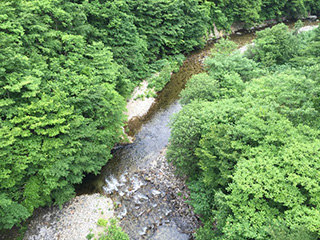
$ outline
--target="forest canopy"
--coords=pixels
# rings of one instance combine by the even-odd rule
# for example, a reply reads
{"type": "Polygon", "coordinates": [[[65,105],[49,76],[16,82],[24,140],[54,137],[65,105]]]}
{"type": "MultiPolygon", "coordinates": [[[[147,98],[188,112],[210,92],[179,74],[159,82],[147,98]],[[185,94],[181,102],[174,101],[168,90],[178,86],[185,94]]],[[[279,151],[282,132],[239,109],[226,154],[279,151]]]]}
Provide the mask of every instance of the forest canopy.
{"type": "Polygon", "coordinates": [[[156,61],[169,55],[186,52],[204,45],[204,37],[208,20],[203,8],[195,0],[181,1],[164,0],[160,1],[132,1],[116,0],[112,1],[16,0],[5,0],[0,2],[0,166],[0,228],[9,228],[30,216],[35,208],[53,204],[60,205],[75,195],[74,184],[78,184],[87,173],[97,174],[111,156],[110,152],[114,145],[122,139],[122,128],[126,119],[124,113],[126,99],[133,87],[155,70],[156,61]]]}
{"type": "MultiPolygon", "coordinates": [[[[315,1],[233,1],[163,0],[3,0],[0,3],[0,228],[9,228],[30,216],[35,208],[53,204],[60,205],[75,195],[74,184],[79,184],[87,173],[97,174],[111,157],[110,151],[114,145],[122,139],[122,128],[126,119],[124,115],[126,99],[141,80],[151,76],[154,72],[160,72],[159,78],[152,80],[152,86],[159,90],[165,85],[171,72],[184,59],[182,55],[203,46],[214,22],[219,29],[229,30],[231,24],[236,21],[243,21],[249,26],[267,19],[287,17],[300,17],[320,12],[320,4],[315,1]]],[[[210,83],[210,89],[220,89],[210,97],[205,91],[202,95],[208,102],[224,96],[241,95],[246,88],[243,82],[244,77],[248,80],[262,71],[254,60],[246,60],[242,71],[233,71],[226,75],[219,73],[225,81],[222,85],[214,74],[210,77],[216,80],[210,83]],[[246,69],[252,69],[251,75],[246,73],[246,69]]],[[[292,56],[291,65],[297,68],[303,67],[303,62],[315,61],[311,52],[315,49],[312,44],[299,49],[301,54],[292,56]]],[[[311,125],[315,113],[308,102],[298,111],[290,112],[290,107],[283,109],[289,117],[297,120],[306,116],[311,125]]],[[[306,78],[318,81],[315,66],[309,66],[306,78]]],[[[272,63],[279,58],[264,61],[263,55],[251,51],[256,61],[272,63]]],[[[207,75],[197,77],[208,83],[207,75]]],[[[188,165],[192,169],[200,170],[198,166],[188,165]]],[[[186,103],[193,99],[191,90],[189,98],[186,103]]],[[[241,57],[231,55],[236,59],[243,61],[241,57]]],[[[313,98],[314,105],[319,103],[313,98]]]]}
{"type": "MultiPolygon", "coordinates": [[[[177,168],[178,172],[189,176],[188,184],[191,192],[191,203],[205,225],[197,231],[196,239],[318,239],[320,235],[320,180],[320,145],[319,118],[320,114],[319,101],[320,91],[318,74],[320,65],[319,57],[320,27],[311,32],[296,34],[298,29],[290,31],[283,23],[267,29],[258,33],[253,45],[244,55],[237,51],[224,51],[214,52],[206,62],[207,72],[195,76],[188,82],[187,87],[181,94],[182,109],[172,120],[172,131],[167,157],[177,168]]],[[[216,48],[220,50],[227,45],[234,45],[223,39],[216,48]]]]}

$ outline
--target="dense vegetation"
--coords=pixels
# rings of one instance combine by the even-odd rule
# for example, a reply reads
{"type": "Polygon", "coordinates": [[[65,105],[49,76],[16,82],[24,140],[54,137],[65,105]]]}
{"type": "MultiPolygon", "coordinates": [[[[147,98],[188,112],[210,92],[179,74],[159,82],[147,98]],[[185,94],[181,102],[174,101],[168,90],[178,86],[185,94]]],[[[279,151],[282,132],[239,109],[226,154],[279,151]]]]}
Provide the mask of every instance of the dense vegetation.
{"type": "MultiPolygon", "coordinates": [[[[124,111],[126,98],[134,87],[143,79],[156,72],[160,72],[159,76],[152,78],[150,86],[159,91],[170,77],[170,73],[184,57],[178,53],[185,53],[204,45],[206,36],[214,21],[218,28],[228,29],[233,21],[245,21],[248,25],[270,18],[277,18],[285,16],[303,16],[309,13],[318,13],[320,6],[314,1],[208,1],[186,0],[30,0],[1,0],[0,5],[0,176],[0,228],[9,228],[30,216],[36,207],[54,204],[61,204],[74,195],[74,184],[80,183],[85,174],[98,172],[111,156],[110,150],[122,137],[121,128],[125,121],[124,111]]],[[[240,88],[244,88],[241,77],[249,78],[244,67],[243,73],[229,73],[240,76],[226,78],[225,94],[242,93],[242,90],[230,88],[236,78],[240,88]]],[[[255,65],[251,61],[247,61],[248,67],[255,70],[255,65]]],[[[295,59],[296,65],[305,60],[295,59]]],[[[255,57],[263,59],[261,55],[253,53],[255,57]]],[[[218,87],[218,81],[210,87],[218,87]]]]}
{"type": "Polygon", "coordinates": [[[120,0],[108,1],[20,0],[5,0],[0,2],[0,170],[0,228],[9,228],[30,216],[35,208],[51,204],[61,204],[74,195],[74,184],[80,183],[85,173],[97,173],[111,156],[110,150],[122,137],[122,127],[125,121],[125,99],[136,84],[152,72],[173,66],[177,58],[171,57],[159,63],[158,59],[167,55],[190,51],[195,47],[203,46],[207,20],[203,9],[196,0],[180,1],[128,1],[120,0]]]}
{"type": "Polygon", "coordinates": [[[212,21],[215,23],[218,29],[229,29],[232,23],[237,22],[244,22],[248,28],[257,23],[267,20],[275,19],[280,20],[284,18],[289,19],[294,19],[304,17],[309,14],[317,14],[320,10],[320,5],[319,1],[311,0],[300,0],[296,1],[288,0],[210,0],[206,1],[203,1],[208,7],[212,21]]]}
{"type": "Polygon", "coordinates": [[[320,64],[320,27],[312,32],[297,34],[298,29],[290,32],[284,23],[257,33],[255,45],[244,54],[232,51],[236,46],[231,42],[222,39],[212,57],[206,60],[207,72],[195,76],[188,82],[187,87],[181,94],[181,102],[184,108],[173,118],[171,142],[168,152],[168,157],[177,167],[179,172],[189,176],[189,187],[191,191],[191,203],[205,225],[197,231],[197,239],[315,239],[320,237],[320,130],[320,80],[319,76],[320,64]]]}

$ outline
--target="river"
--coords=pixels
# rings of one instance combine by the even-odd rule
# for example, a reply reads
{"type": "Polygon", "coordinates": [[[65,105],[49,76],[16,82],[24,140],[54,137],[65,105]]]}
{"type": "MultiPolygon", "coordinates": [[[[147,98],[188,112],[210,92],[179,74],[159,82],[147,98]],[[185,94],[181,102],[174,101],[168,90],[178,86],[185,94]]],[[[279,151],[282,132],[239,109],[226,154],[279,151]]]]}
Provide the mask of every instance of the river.
{"type": "MultiPolygon", "coordinates": [[[[165,150],[168,144],[170,133],[169,123],[172,115],[180,110],[179,95],[192,75],[205,71],[202,64],[205,57],[209,55],[211,50],[214,46],[215,41],[209,41],[203,49],[195,51],[188,56],[178,72],[172,74],[171,80],[160,93],[148,113],[144,117],[131,121],[128,125],[132,135],[135,135],[135,141],[131,144],[118,147],[113,151],[113,157],[101,171],[98,176],[89,175],[84,180],[83,184],[77,190],[77,195],[86,194],[101,193],[111,198],[115,203],[116,209],[115,213],[121,221],[121,225],[125,232],[129,234],[130,239],[192,239],[192,233],[201,224],[185,201],[188,197],[188,192],[183,179],[174,176],[174,168],[165,161],[165,150]]],[[[229,37],[241,47],[251,42],[255,37],[254,33],[237,33],[229,37]]]]}
{"type": "MultiPolygon", "coordinates": [[[[112,198],[117,205],[116,215],[121,219],[121,226],[129,235],[131,239],[190,239],[194,230],[201,224],[192,212],[191,208],[183,204],[182,194],[186,199],[187,193],[184,188],[183,180],[175,177],[171,168],[164,160],[163,153],[167,147],[170,134],[169,122],[172,115],[180,110],[179,95],[192,75],[203,72],[203,59],[210,54],[215,42],[211,41],[202,49],[191,53],[184,62],[179,71],[173,74],[170,81],[160,93],[146,116],[128,123],[132,133],[136,135],[134,143],[119,148],[113,152],[113,157],[103,169],[98,177],[88,177],[78,193],[89,193],[100,192],[112,198]],[[166,179],[169,174],[172,179],[166,179]]],[[[253,33],[230,35],[231,40],[242,46],[251,42],[254,37],[253,33]]]]}

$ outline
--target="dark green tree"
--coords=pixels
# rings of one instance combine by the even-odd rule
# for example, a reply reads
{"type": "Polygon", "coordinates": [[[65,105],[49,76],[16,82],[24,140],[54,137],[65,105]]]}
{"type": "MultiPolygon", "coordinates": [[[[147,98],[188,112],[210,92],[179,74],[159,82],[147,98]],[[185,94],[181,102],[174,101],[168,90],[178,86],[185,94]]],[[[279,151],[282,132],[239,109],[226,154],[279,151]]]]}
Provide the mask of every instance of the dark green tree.
{"type": "Polygon", "coordinates": [[[114,144],[119,141],[122,135],[121,128],[125,119],[123,114],[125,102],[122,96],[115,90],[119,76],[119,67],[113,60],[112,53],[102,42],[93,42],[89,45],[83,36],[67,33],[68,24],[73,24],[68,14],[56,5],[57,1],[40,2],[36,1],[6,1],[0,3],[1,17],[0,27],[2,31],[0,59],[1,78],[0,101],[0,168],[1,172],[0,183],[1,198],[0,203],[0,211],[1,227],[9,228],[31,214],[35,208],[49,204],[55,203],[60,205],[74,195],[74,184],[80,183],[85,173],[97,173],[111,156],[110,151],[114,144]]]}

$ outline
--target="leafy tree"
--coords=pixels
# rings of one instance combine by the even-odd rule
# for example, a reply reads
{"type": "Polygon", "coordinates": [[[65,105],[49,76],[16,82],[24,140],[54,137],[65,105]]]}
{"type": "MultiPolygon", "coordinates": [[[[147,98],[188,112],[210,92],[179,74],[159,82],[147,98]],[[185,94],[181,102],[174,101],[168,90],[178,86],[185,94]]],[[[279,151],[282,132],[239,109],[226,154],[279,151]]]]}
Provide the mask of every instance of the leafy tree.
{"type": "Polygon", "coordinates": [[[151,0],[145,1],[140,0],[136,1],[127,1],[131,11],[135,17],[135,23],[141,36],[146,36],[148,44],[149,55],[150,59],[155,59],[163,56],[166,54],[175,54],[192,50],[196,47],[203,46],[204,42],[203,36],[205,35],[207,27],[207,22],[209,22],[207,11],[198,4],[198,1],[194,0],[181,0],[177,1],[169,0],[151,0]]]}
{"type": "Polygon", "coordinates": [[[315,104],[318,98],[319,92],[318,84],[314,81],[305,77],[303,73],[295,70],[291,70],[286,72],[266,76],[266,77],[255,79],[250,83],[244,92],[244,95],[252,97],[262,105],[266,102],[270,102],[275,110],[288,118],[293,124],[298,125],[301,123],[317,128],[319,123],[318,119],[319,109],[315,104]]]}
{"type": "Polygon", "coordinates": [[[24,206],[13,201],[5,194],[1,193],[0,196],[0,221],[2,228],[6,229],[10,229],[13,225],[22,220],[26,219],[30,214],[26,209],[24,206]]]}
{"type": "Polygon", "coordinates": [[[307,15],[307,11],[308,1],[303,0],[300,0],[296,1],[287,1],[286,5],[285,7],[287,16],[295,17],[296,18],[303,17],[307,15]]]}
{"type": "Polygon", "coordinates": [[[89,32],[88,41],[101,41],[108,46],[110,46],[114,56],[114,59],[122,66],[121,71],[126,77],[136,81],[140,79],[145,78],[148,71],[147,45],[145,38],[139,34],[138,30],[134,23],[135,18],[130,11],[128,4],[123,0],[115,0],[111,1],[92,1],[83,3],[89,23],[92,27],[93,30],[89,32]]]}
{"type": "Polygon", "coordinates": [[[226,75],[239,75],[242,79],[246,81],[264,74],[262,70],[258,68],[258,64],[254,61],[245,57],[240,53],[235,51],[237,45],[231,41],[227,39],[221,39],[215,47],[212,52],[210,58],[205,59],[205,65],[209,75],[221,82],[222,82],[226,75]]]}
{"type": "Polygon", "coordinates": [[[320,65],[305,64],[306,60],[299,63],[299,57],[303,59],[302,52],[317,64],[317,51],[313,52],[309,50],[317,45],[317,32],[300,36],[289,33],[285,27],[281,26],[277,30],[283,28],[284,32],[278,36],[271,34],[273,39],[279,38],[269,49],[269,30],[264,32],[265,42],[260,39],[256,51],[263,57],[255,59],[267,65],[262,59],[270,53],[273,61],[266,70],[261,70],[259,63],[237,54],[215,53],[207,62],[208,73],[193,77],[182,94],[183,109],[174,117],[172,124],[172,132],[167,158],[177,166],[179,172],[189,176],[190,202],[205,224],[196,233],[196,239],[316,239],[320,236],[319,229],[319,184],[317,180],[320,174],[319,149],[319,97],[318,78],[316,72],[320,65]],[[295,38],[297,52],[279,56],[273,49],[279,49],[289,38],[295,38]],[[250,76],[243,70],[249,65],[251,70],[250,76]],[[233,58],[245,60],[232,62],[233,58]],[[224,62],[220,66],[218,59],[224,62]]]}
{"type": "Polygon", "coordinates": [[[210,4],[209,4],[211,16],[215,23],[217,24],[218,28],[224,28],[228,30],[231,24],[235,22],[244,22],[249,25],[251,25],[255,22],[259,21],[259,16],[261,9],[262,1],[243,0],[244,1],[228,0],[209,0],[210,4]]]}
{"type": "Polygon", "coordinates": [[[297,50],[297,38],[292,33],[288,31],[288,27],[284,24],[278,24],[271,28],[266,29],[257,33],[257,37],[254,42],[255,44],[251,49],[252,58],[256,61],[260,62],[266,66],[271,66],[276,64],[280,65],[286,62],[296,54],[297,50]]]}
{"type": "MultiPolygon", "coordinates": [[[[310,218],[311,213],[317,214],[317,194],[316,177],[318,169],[318,140],[319,133],[315,130],[301,125],[297,128],[284,116],[272,111],[272,106],[268,108],[257,105],[261,103],[251,102],[251,108],[247,105],[247,112],[238,112],[239,117],[232,117],[233,121],[222,122],[213,118],[211,130],[203,134],[195,153],[198,158],[196,163],[202,171],[197,170],[198,181],[191,182],[190,189],[195,192],[190,196],[196,212],[206,221],[206,226],[196,235],[201,239],[207,239],[204,234],[212,235],[208,226],[216,225],[215,236],[220,236],[224,239],[270,239],[270,229],[269,220],[280,219],[290,222],[290,234],[292,234],[302,226],[307,228],[306,234],[310,237],[317,233],[316,225],[320,224],[316,216],[310,218]],[[225,200],[225,204],[219,204],[222,195],[225,200]],[[311,169],[309,163],[313,166],[314,171],[306,170],[311,169]],[[292,176],[292,181],[288,180],[286,176],[292,176]],[[292,194],[295,190],[297,195],[292,194]]],[[[225,105],[220,99],[214,106],[225,105]]],[[[195,179],[194,172],[191,178],[195,179]]]]}
{"type": "Polygon", "coordinates": [[[307,132],[302,135],[293,135],[293,139],[284,146],[278,149],[269,145],[262,146],[255,149],[251,149],[247,159],[239,162],[233,177],[233,182],[228,189],[231,193],[226,197],[229,205],[233,213],[228,219],[229,223],[224,230],[226,235],[240,236],[253,239],[266,239],[268,232],[267,227],[269,221],[283,220],[287,221],[291,229],[299,229],[302,225],[309,231],[309,235],[313,233],[319,234],[319,227],[318,208],[319,204],[318,197],[319,186],[316,180],[319,173],[318,149],[319,143],[312,135],[317,133],[308,128],[301,130],[307,132]]]}
{"type": "Polygon", "coordinates": [[[219,92],[219,87],[218,82],[208,75],[208,74],[205,73],[201,74],[195,75],[188,81],[186,89],[181,92],[181,98],[180,103],[184,105],[190,103],[193,99],[208,101],[212,101],[219,97],[220,93],[219,92]]]}
{"type": "Polygon", "coordinates": [[[199,146],[199,142],[201,138],[206,132],[210,131],[213,122],[218,122],[225,123],[236,119],[240,113],[245,111],[245,108],[238,104],[235,99],[222,99],[220,104],[213,102],[209,102],[193,101],[185,106],[172,120],[172,130],[170,140],[170,146],[167,153],[168,159],[174,163],[178,167],[178,171],[189,176],[196,176],[199,171],[199,159],[196,155],[195,151],[199,146]]]}
{"type": "Polygon", "coordinates": [[[287,0],[264,0],[266,1],[262,1],[261,14],[260,18],[263,20],[278,19],[286,15],[285,11],[286,3],[289,1],[287,0]]]}
{"type": "Polygon", "coordinates": [[[113,60],[111,51],[101,42],[86,43],[84,37],[60,31],[59,28],[67,28],[70,23],[65,12],[53,5],[53,1],[43,2],[33,1],[23,2],[8,1],[0,3],[3,16],[1,24],[3,38],[0,56],[2,60],[0,64],[1,73],[0,126],[0,167],[1,171],[0,184],[1,194],[0,209],[1,227],[9,228],[31,214],[35,208],[53,203],[61,204],[74,195],[74,184],[80,183],[85,173],[97,173],[111,156],[110,151],[114,144],[119,141],[122,134],[121,128],[125,119],[123,113],[125,104],[124,100],[115,89],[119,75],[118,71],[119,67],[113,60]],[[39,23],[33,21],[39,19],[39,23]]]}

